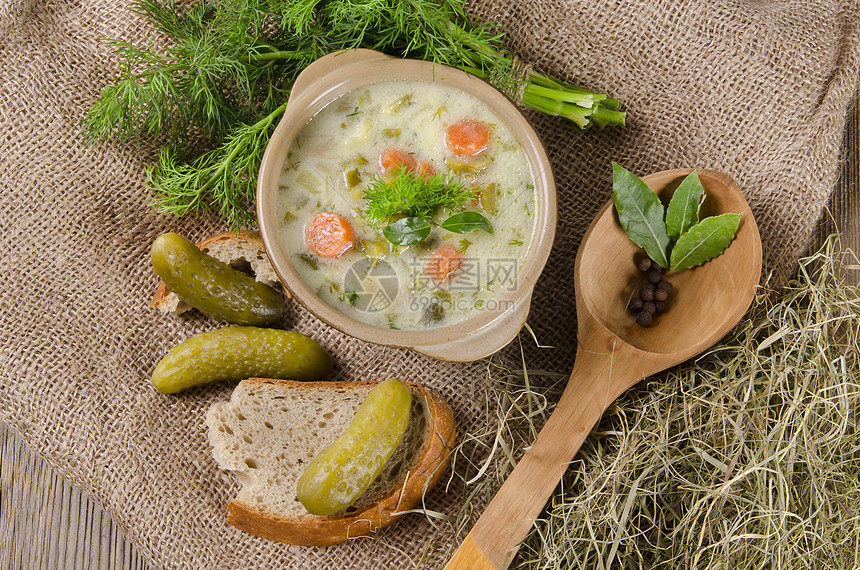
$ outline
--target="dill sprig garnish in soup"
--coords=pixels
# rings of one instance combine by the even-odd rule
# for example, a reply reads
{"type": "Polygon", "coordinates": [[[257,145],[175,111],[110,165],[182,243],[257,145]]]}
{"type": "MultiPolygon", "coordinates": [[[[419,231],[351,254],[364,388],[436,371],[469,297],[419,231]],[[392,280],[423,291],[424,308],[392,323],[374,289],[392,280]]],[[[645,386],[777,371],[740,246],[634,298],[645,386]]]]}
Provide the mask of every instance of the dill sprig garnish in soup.
{"type": "Polygon", "coordinates": [[[501,295],[516,288],[517,275],[529,251],[535,227],[535,187],[525,152],[508,127],[480,100],[455,88],[439,84],[403,80],[376,83],[347,93],[325,107],[306,124],[288,154],[279,182],[278,210],[281,237],[297,274],[325,301],[356,320],[387,328],[417,330],[455,324],[487,308],[500,309],[501,295]]]}

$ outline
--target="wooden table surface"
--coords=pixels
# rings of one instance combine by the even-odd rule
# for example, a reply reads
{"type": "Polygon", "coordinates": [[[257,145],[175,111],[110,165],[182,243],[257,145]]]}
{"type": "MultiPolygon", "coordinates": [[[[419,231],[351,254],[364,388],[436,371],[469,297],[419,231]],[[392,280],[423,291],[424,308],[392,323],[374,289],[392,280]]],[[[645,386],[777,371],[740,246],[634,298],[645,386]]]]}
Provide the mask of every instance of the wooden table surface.
{"type": "MultiPolygon", "coordinates": [[[[4,424],[0,423],[0,570],[76,569],[129,569],[140,570],[150,568],[121,530],[96,503],[60,477],[39,457],[32,453],[18,436],[4,424]]],[[[829,212],[816,229],[816,242],[820,241],[838,229],[843,235],[843,246],[860,253],[860,102],[859,97],[851,109],[843,149],[843,159],[838,186],[830,203],[829,212]]]]}

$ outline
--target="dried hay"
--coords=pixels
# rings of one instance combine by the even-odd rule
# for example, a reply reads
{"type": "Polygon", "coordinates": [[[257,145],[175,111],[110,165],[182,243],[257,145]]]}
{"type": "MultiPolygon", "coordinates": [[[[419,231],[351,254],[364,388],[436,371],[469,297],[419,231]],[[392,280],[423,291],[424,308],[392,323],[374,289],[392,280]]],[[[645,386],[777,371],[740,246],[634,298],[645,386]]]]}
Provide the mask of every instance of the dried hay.
{"type": "MultiPolygon", "coordinates": [[[[548,569],[673,568],[731,569],[760,568],[851,569],[860,566],[860,366],[860,288],[847,284],[839,239],[833,235],[819,253],[801,261],[797,279],[777,296],[764,289],[746,317],[722,342],[698,358],[640,383],[610,407],[584,444],[511,567],[548,569]]],[[[552,410],[567,378],[537,370],[512,370],[490,363],[487,368],[487,414],[495,419],[484,432],[465,435],[455,455],[451,488],[462,489],[467,498],[462,511],[451,517],[428,512],[462,539],[552,410]]],[[[432,555],[423,561],[432,566],[449,552],[432,555]]]]}

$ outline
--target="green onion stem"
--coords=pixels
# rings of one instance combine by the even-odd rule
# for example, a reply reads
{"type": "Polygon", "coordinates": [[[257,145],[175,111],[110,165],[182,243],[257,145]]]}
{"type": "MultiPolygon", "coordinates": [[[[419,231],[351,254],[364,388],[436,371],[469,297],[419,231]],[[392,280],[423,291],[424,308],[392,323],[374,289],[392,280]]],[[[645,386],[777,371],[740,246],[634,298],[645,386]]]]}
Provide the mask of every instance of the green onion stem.
{"type": "Polygon", "coordinates": [[[544,97],[533,93],[524,92],[522,102],[526,105],[551,116],[557,116],[565,118],[573,122],[581,128],[585,128],[589,126],[591,122],[590,118],[593,114],[592,109],[587,109],[577,105],[544,97]]]}
{"type": "MultiPolygon", "coordinates": [[[[537,110],[552,116],[559,116],[567,119],[584,129],[594,122],[598,122],[600,126],[607,124],[616,124],[621,125],[625,124],[626,113],[617,110],[618,102],[605,96],[549,79],[545,76],[532,72],[523,90],[522,103],[537,110]]],[[[486,73],[477,68],[469,66],[458,67],[481,78],[486,78],[486,73]]]]}
{"type": "MultiPolygon", "coordinates": [[[[584,95],[591,95],[598,98],[601,106],[613,110],[617,110],[619,106],[619,101],[602,94],[597,94],[578,86],[552,79],[542,74],[536,72],[532,72],[529,78],[529,82],[535,85],[552,89],[560,90],[571,93],[578,93],[584,95]]],[[[623,124],[623,120],[622,122],[617,124],[623,124]]]]}
{"type": "Polygon", "coordinates": [[[595,107],[600,101],[601,96],[591,93],[579,93],[558,89],[552,89],[529,83],[525,89],[543,97],[560,101],[577,104],[582,107],[590,109],[595,107]]]}
{"type": "Polygon", "coordinates": [[[601,127],[604,124],[608,124],[625,125],[626,116],[625,112],[605,107],[600,107],[590,114],[593,120],[601,122],[601,127]]]}

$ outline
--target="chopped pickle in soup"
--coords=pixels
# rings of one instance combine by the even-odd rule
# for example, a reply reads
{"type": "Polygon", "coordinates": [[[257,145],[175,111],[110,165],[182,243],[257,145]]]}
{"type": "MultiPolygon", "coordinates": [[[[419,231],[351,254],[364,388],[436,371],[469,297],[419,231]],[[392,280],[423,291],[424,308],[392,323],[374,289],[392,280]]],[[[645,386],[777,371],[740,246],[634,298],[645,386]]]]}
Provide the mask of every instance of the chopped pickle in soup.
{"type": "Polygon", "coordinates": [[[490,309],[506,310],[504,294],[516,288],[518,273],[529,252],[535,225],[535,183],[524,150],[506,125],[479,99],[443,84],[405,81],[379,82],[347,93],[318,112],[303,128],[288,155],[280,177],[278,200],[281,239],[297,273],[323,300],[354,319],[385,328],[419,330],[451,325],[490,309]]]}

